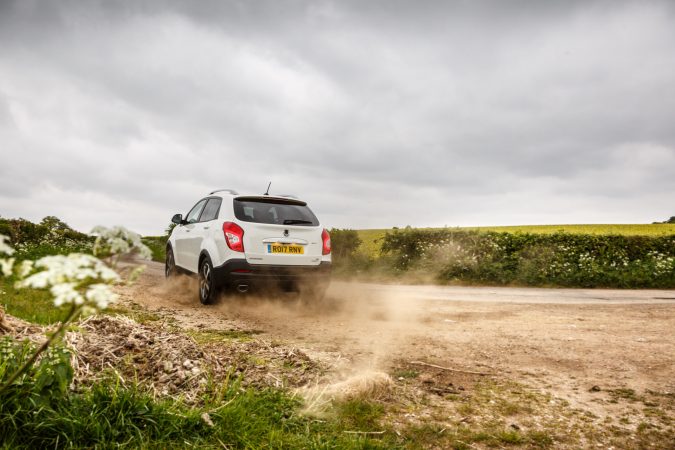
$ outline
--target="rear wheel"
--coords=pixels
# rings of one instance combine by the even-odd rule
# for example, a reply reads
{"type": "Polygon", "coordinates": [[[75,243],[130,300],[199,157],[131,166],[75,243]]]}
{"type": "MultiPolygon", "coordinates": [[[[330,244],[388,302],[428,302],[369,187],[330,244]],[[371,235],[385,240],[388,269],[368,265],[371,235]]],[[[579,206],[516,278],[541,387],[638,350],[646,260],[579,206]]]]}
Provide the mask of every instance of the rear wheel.
{"type": "Polygon", "coordinates": [[[217,295],[214,285],[213,274],[213,268],[210,260],[207,258],[201,262],[199,270],[199,292],[200,302],[203,304],[213,304],[217,295]]]}
{"type": "Polygon", "coordinates": [[[167,247],[166,253],[165,266],[165,277],[170,278],[175,276],[177,272],[173,252],[171,247],[167,247]]]}

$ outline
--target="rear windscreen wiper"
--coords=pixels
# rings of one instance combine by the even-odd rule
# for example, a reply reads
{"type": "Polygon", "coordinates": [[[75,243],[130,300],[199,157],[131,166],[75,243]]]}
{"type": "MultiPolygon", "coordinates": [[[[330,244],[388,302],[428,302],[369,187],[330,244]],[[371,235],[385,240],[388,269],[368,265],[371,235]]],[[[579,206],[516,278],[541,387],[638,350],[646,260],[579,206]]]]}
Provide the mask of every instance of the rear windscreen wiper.
{"type": "Polygon", "coordinates": [[[305,220],[301,219],[285,219],[283,222],[283,224],[312,224],[312,221],[305,220]]]}

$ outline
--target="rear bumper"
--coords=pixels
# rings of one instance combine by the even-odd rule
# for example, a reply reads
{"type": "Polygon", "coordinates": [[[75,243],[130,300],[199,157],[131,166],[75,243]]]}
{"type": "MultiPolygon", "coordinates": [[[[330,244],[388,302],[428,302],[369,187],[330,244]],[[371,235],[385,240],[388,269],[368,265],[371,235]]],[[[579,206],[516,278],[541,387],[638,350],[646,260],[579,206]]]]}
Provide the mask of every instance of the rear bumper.
{"type": "Polygon", "coordinates": [[[331,262],[322,262],[318,265],[314,266],[263,265],[251,265],[244,259],[233,259],[218,267],[214,267],[214,281],[217,288],[236,288],[240,285],[245,285],[253,288],[266,286],[271,287],[282,284],[295,284],[304,282],[319,283],[329,283],[331,273],[331,262]]]}

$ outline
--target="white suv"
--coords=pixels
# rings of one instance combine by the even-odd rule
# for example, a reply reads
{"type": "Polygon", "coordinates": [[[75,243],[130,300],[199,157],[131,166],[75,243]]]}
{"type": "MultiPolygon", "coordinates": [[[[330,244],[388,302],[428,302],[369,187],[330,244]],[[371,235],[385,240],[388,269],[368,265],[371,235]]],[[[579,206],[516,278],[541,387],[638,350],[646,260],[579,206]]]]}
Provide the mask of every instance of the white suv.
{"type": "Polygon", "coordinates": [[[330,279],[331,265],[331,246],[330,237],[305,202],[291,196],[257,195],[240,195],[235,190],[225,189],[212,192],[197,202],[184,218],[181,214],[175,214],[171,221],[176,224],[167,242],[165,271],[167,278],[181,272],[199,275],[199,300],[204,304],[214,303],[220,290],[244,292],[261,287],[281,288],[285,290],[296,290],[314,299],[322,299],[330,279]]]}

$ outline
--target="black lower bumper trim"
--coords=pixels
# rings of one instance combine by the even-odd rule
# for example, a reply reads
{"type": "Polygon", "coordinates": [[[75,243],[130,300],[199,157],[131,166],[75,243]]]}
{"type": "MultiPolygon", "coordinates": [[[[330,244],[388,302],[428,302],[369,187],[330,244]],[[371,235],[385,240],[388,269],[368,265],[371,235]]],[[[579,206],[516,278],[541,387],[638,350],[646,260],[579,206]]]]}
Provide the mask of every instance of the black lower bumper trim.
{"type": "Polygon", "coordinates": [[[214,268],[214,281],[217,288],[236,288],[241,285],[250,287],[283,283],[293,283],[306,281],[327,283],[330,279],[331,269],[331,262],[322,262],[318,265],[314,266],[263,265],[252,265],[244,259],[233,259],[220,266],[214,268]]]}

